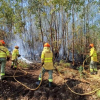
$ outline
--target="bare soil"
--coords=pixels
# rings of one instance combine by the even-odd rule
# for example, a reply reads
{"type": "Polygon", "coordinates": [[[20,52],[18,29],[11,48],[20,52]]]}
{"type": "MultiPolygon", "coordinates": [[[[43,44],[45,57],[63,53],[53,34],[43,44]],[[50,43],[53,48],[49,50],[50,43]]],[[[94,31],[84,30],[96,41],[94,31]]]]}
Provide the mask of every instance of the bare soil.
{"type": "MultiPolygon", "coordinates": [[[[0,100],[100,100],[99,96],[98,98],[95,91],[94,93],[88,95],[84,95],[82,96],[74,93],[70,90],[68,88],[66,84],[74,91],[81,94],[90,92],[95,89],[100,87],[100,80],[95,78],[92,75],[91,77],[88,75],[83,75],[86,77],[80,78],[80,74],[79,74],[78,70],[73,69],[71,68],[65,67],[63,71],[61,71],[62,74],[65,79],[65,80],[60,76],[59,75],[56,71],[54,71],[53,76],[53,85],[50,89],[48,86],[48,73],[46,72],[43,78],[43,80],[41,85],[38,90],[33,91],[26,88],[17,82],[15,81],[13,77],[9,77],[9,76],[13,76],[15,72],[15,70],[13,70],[10,68],[11,62],[7,62],[6,69],[6,76],[8,76],[5,80],[1,81],[0,79],[0,100]]],[[[32,89],[34,89],[38,86],[36,86],[37,79],[38,81],[38,76],[41,71],[41,67],[40,63],[35,63],[37,64],[31,64],[29,68],[23,70],[29,73],[26,75],[24,75],[25,73],[23,71],[19,70],[16,71],[16,76],[21,75],[23,75],[24,76],[17,77],[15,78],[19,81],[32,89]]],[[[63,67],[62,68],[63,70],[63,67]]]]}

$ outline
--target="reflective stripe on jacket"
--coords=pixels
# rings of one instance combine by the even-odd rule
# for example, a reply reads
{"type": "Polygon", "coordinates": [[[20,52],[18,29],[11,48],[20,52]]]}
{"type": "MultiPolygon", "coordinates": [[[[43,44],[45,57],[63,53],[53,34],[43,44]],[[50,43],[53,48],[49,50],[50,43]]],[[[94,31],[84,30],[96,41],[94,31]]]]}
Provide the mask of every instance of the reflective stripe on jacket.
{"type": "Polygon", "coordinates": [[[41,59],[42,64],[44,62],[43,68],[44,67],[46,70],[50,70],[54,69],[53,64],[53,55],[52,50],[51,52],[49,47],[44,47],[44,48],[43,52],[42,50],[41,59]]]}
{"type": "Polygon", "coordinates": [[[19,54],[19,53],[18,49],[15,48],[12,53],[12,60],[18,59],[17,58],[19,54]]]}
{"type": "Polygon", "coordinates": [[[94,47],[93,46],[90,50],[91,61],[96,61],[97,63],[97,53],[94,47]]]}
{"type": "Polygon", "coordinates": [[[7,48],[3,46],[0,46],[0,50],[1,48],[0,53],[0,58],[7,58],[5,57],[9,56],[9,52],[7,48]],[[4,51],[4,52],[3,53],[3,51],[4,51]]]}

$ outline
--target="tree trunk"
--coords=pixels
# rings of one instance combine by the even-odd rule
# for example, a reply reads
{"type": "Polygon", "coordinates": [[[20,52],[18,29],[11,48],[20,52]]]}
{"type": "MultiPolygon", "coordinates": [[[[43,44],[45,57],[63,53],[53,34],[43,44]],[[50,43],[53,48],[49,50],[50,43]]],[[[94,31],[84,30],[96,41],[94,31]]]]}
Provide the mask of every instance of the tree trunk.
{"type": "MultiPolygon", "coordinates": [[[[67,34],[67,59],[69,62],[69,48],[68,50],[69,46],[69,40],[68,27],[68,20],[67,22],[67,26],[66,24],[67,28],[66,31],[67,29],[66,34],[67,32],[66,36],[67,34]]],[[[67,13],[67,21],[68,19],[68,11],[67,13]]]]}
{"type": "Polygon", "coordinates": [[[72,62],[73,66],[75,62],[74,55],[74,33],[75,29],[74,20],[74,3],[72,6],[72,62]]]}
{"type": "Polygon", "coordinates": [[[43,33],[42,29],[42,25],[41,16],[40,9],[38,9],[39,17],[39,23],[41,35],[42,41],[43,46],[44,44],[43,33]]]}

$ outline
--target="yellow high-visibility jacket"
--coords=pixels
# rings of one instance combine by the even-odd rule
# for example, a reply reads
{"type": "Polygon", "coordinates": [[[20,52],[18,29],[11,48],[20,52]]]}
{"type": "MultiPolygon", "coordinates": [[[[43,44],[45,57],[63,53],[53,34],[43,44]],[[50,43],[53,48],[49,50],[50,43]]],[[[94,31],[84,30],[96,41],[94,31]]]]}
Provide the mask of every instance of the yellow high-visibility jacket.
{"type": "Polygon", "coordinates": [[[19,54],[19,50],[15,48],[12,53],[12,60],[18,59],[17,58],[19,54]]]}
{"type": "Polygon", "coordinates": [[[0,48],[1,50],[0,50],[0,58],[6,58],[9,57],[10,55],[9,55],[9,52],[7,48],[2,45],[0,45],[0,48]],[[2,50],[4,50],[2,51],[2,50]],[[4,51],[4,52],[3,52],[4,51]]]}
{"type": "Polygon", "coordinates": [[[54,69],[53,64],[53,54],[49,47],[44,47],[44,48],[41,55],[41,62],[45,64],[43,66],[46,70],[50,70],[54,69]]]}
{"type": "Polygon", "coordinates": [[[90,50],[91,61],[93,61],[97,62],[97,53],[94,47],[93,46],[90,50]]]}

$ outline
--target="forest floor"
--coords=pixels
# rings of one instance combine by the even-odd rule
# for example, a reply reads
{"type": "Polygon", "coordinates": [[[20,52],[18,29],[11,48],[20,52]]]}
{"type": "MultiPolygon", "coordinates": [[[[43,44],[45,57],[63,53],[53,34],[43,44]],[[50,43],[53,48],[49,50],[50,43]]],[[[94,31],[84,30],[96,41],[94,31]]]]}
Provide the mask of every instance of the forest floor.
{"type": "MultiPolygon", "coordinates": [[[[35,89],[37,87],[35,83],[37,82],[39,74],[41,71],[41,64],[39,63],[31,64],[30,67],[26,68],[23,69],[23,71],[18,69],[16,72],[15,76],[22,75],[24,76],[16,77],[16,79],[30,88],[29,90],[17,82],[15,81],[13,77],[9,77],[9,76],[13,76],[15,72],[15,70],[13,70],[10,68],[11,64],[10,60],[6,65],[6,76],[8,76],[5,80],[1,81],[0,79],[0,100],[100,100],[100,91],[92,91],[99,88],[100,88],[100,84],[99,73],[97,75],[93,75],[87,74],[84,72],[82,76],[80,78],[80,74],[79,71],[70,67],[59,65],[56,66],[61,73],[64,78],[64,79],[60,76],[59,75],[56,71],[54,71],[53,76],[53,85],[50,89],[48,86],[48,75],[47,71],[44,75],[43,80],[41,85],[38,89],[34,91],[30,90],[31,89],[35,89]],[[90,94],[84,95],[75,94],[74,91],[77,93],[84,94],[84,93],[88,93],[90,94]],[[29,72],[25,75],[24,75],[25,73],[24,71],[29,72]],[[91,94],[88,92],[92,92],[91,94]],[[69,88],[70,86],[71,90],[69,88]]],[[[88,70],[87,71],[88,73],[88,70]]]]}

